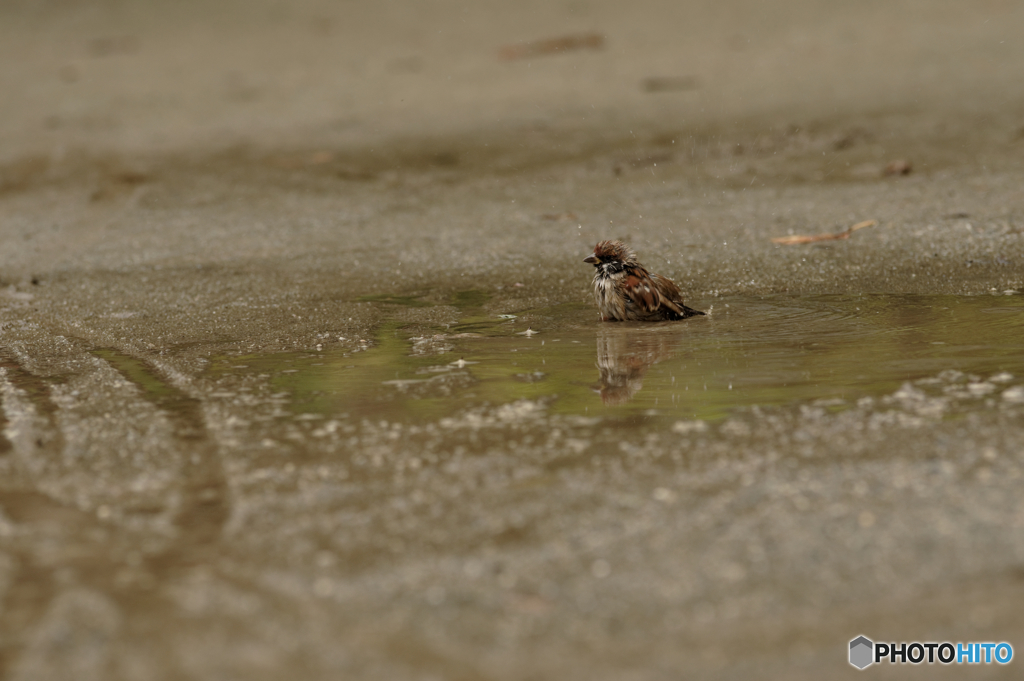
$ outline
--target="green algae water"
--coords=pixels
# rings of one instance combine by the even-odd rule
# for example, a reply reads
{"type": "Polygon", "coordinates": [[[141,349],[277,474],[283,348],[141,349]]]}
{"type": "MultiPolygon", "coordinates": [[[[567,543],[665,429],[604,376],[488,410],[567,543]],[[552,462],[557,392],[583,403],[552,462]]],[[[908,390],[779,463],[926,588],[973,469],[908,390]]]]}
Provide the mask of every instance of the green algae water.
{"type": "Polygon", "coordinates": [[[812,402],[835,408],[894,390],[905,382],[955,370],[976,381],[999,373],[1024,374],[1024,299],[1019,296],[984,296],[978,297],[869,295],[718,299],[707,317],[662,324],[603,323],[584,305],[568,305],[543,311],[543,322],[529,329],[516,318],[488,316],[471,306],[463,323],[425,335],[407,334],[399,321],[385,324],[365,350],[215,358],[210,373],[253,372],[268,374],[275,390],[287,395],[293,412],[402,420],[436,419],[478,405],[496,405],[522,399],[545,401],[553,413],[593,416],[652,415],[709,420],[721,419],[737,407],[812,402]]]}

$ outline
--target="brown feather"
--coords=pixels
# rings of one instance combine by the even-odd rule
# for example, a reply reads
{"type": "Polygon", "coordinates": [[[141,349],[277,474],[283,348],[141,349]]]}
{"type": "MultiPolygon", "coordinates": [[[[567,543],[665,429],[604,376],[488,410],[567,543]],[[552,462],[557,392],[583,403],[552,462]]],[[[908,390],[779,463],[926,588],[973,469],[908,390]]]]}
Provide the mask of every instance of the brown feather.
{"type": "Polygon", "coordinates": [[[625,295],[644,311],[650,313],[656,311],[660,304],[660,296],[657,290],[646,271],[641,268],[627,268],[628,275],[623,286],[625,295]]]}

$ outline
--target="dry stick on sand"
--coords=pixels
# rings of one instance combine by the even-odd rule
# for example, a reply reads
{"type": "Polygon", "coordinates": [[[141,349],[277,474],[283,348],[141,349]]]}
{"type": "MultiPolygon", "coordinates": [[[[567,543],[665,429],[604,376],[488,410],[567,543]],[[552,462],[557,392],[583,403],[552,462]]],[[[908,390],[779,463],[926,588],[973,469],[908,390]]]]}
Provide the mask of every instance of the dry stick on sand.
{"type": "Polygon", "coordinates": [[[879,223],[877,220],[872,219],[857,223],[843,232],[814,235],[794,235],[772,238],[771,241],[778,244],[789,245],[812,243],[821,241],[840,240],[848,239],[853,232],[863,228],[875,226],[879,223]]]}
{"type": "Polygon", "coordinates": [[[600,33],[567,35],[543,40],[504,46],[499,51],[499,58],[503,60],[515,60],[538,56],[557,54],[565,52],[584,49],[601,50],[605,44],[605,37],[600,33]]]}

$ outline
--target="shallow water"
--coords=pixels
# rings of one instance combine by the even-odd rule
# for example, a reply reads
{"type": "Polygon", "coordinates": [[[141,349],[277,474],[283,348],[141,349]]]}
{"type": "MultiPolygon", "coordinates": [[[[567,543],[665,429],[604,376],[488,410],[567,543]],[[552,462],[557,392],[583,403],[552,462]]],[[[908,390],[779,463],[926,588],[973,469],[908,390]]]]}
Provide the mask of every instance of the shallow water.
{"type": "MultiPolygon", "coordinates": [[[[718,420],[737,407],[814,402],[834,409],[889,392],[906,382],[955,371],[976,382],[995,374],[1024,374],[1024,298],[1009,295],[972,297],[871,295],[867,296],[781,296],[719,299],[706,317],[665,324],[612,324],[598,322],[592,309],[572,304],[521,315],[543,320],[529,329],[516,318],[485,316],[476,308],[460,324],[432,335],[410,336],[398,321],[386,324],[365,350],[222,357],[212,361],[208,373],[215,378],[232,373],[264,374],[294,412],[404,420],[436,419],[482,405],[496,405],[522,399],[543,400],[553,413],[608,417],[638,415],[718,420]]],[[[386,298],[384,304],[413,299],[386,298]]]]}

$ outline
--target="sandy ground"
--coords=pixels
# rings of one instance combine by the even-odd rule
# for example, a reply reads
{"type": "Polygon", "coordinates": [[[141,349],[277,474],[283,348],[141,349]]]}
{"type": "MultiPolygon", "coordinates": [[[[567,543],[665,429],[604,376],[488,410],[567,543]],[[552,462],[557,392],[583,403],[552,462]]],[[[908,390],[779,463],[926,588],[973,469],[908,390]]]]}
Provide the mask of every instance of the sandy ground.
{"type": "MultiPolygon", "coordinates": [[[[945,374],[941,404],[927,382],[836,414],[809,403],[735,416],[707,431],[560,416],[538,400],[460,412],[421,429],[387,415],[358,423],[281,420],[282,397],[261,374],[210,374],[216,358],[318,350],[339,358],[386,348],[380,329],[398,319],[408,336],[437,333],[465,316],[458,292],[485,291],[483,311],[597,336],[598,324],[529,312],[587,302],[589,273],[579,261],[599,238],[624,237],[702,307],[775,294],[985,295],[1024,290],[1024,5],[998,0],[965,4],[927,2],[579,2],[5,3],[0,8],[0,328],[4,439],[0,443],[0,669],[11,679],[344,678],[841,678],[847,641],[860,633],[897,640],[1008,640],[1021,647],[1023,416],[1013,400],[974,402],[945,374]],[[836,232],[869,218],[880,223],[845,240],[798,247],[775,245],[771,237],[836,232]],[[401,308],[371,301],[413,294],[432,306],[401,308]],[[892,162],[909,163],[909,174],[884,172],[892,162]]],[[[956,677],[963,669],[875,669],[870,673],[918,672],[956,677]]],[[[989,678],[1016,678],[1013,666],[978,669],[989,678]]]]}

